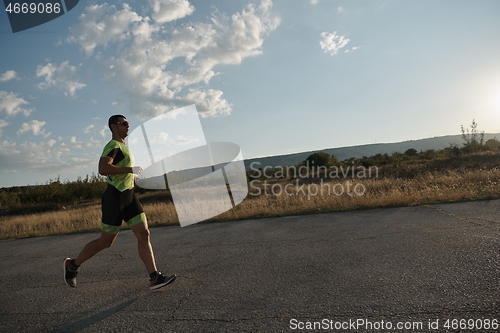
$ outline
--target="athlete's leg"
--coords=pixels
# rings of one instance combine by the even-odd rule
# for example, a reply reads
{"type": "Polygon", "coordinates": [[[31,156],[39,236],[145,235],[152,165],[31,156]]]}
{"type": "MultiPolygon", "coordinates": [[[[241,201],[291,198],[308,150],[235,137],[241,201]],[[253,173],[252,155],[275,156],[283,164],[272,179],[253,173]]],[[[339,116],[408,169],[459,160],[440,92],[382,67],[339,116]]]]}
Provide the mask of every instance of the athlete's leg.
{"type": "Polygon", "coordinates": [[[118,234],[112,234],[105,231],[101,231],[101,237],[90,242],[84,247],[75,260],[74,263],[79,266],[89,259],[102,250],[111,246],[114,242],[118,234]]]}
{"type": "Polygon", "coordinates": [[[150,232],[146,221],[143,221],[139,223],[131,227],[131,228],[135,235],[138,241],[138,249],[139,255],[145,266],[149,274],[156,272],[156,266],[153,252],[150,240],[150,232]]]}
{"type": "MultiPolygon", "coordinates": [[[[141,215],[145,218],[140,222],[135,224],[130,227],[133,231],[138,241],[138,245],[139,255],[145,265],[148,272],[150,276],[150,290],[154,290],[165,286],[171,283],[176,279],[176,275],[166,276],[161,273],[157,271],[153,252],[150,240],[150,234],[145,216],[144,214],[141,215]]],[[[132,221],[127,221],[130,223],[132,221]]]]}

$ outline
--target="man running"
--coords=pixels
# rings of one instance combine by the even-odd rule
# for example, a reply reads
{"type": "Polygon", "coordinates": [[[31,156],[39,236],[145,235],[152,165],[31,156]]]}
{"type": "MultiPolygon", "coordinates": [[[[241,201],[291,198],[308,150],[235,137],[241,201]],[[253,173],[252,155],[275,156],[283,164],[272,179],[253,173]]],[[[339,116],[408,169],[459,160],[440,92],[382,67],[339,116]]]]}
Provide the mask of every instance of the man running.
{"type": "Polygon", "coordinates": [[[117,237],[122,221],[126,222],[137,238],[139,256],[145,265],[150,277],[150,290],[160,288],[174,281],[177,275],[165,276],[157,271],[146,217],[141,205],[134,193],[134,174],[142,173],[142,168],[134,166],[135,160],[125,144],[125,139],[128,135],[129,123],[123,115],[114,115],[109,118],[108,125],[112,133],[112,140],[107,143],[99,160],[99,174],[107,176],[108,186],[102,197],[102,210],[101,237],[90,242],[86,245],[75,259],[65,258],[64,263],[65,282],[72,287],[76,287],[76,279],[80,265],[102,250],[111,246],[117,237]]]}

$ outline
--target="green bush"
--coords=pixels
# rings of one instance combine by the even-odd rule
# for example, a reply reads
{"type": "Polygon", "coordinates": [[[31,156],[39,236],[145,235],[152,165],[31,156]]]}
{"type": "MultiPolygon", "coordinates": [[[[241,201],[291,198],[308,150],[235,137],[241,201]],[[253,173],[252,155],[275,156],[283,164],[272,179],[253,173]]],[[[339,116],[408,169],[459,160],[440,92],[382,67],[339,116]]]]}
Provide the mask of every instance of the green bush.
{"type": "Polygon", "coordinates": [[[412,148],[408,149],[407,149],[404,154],[408,156],[413,157],[417,156],[418,152],[416,149],[412,148]]]}
{"type": "Polygon", "coordinates": [[[477,128],[478,124],[475,122],[474,118],[470,127],[470,131],[462,126],[461,127],[462,137],[464,141],[464,145],[463,150],[468,153],[474,153],[479,151],[483,149],[484,143],[484,131],[479,131],[477,128]]]}
{"type": "Polygon", "coordinates": [[[85,200],[100,198],[107,185],[106,179],[101,176],[93,174],[91,177],[87,176],[84,180],[80,177],[74,182],[67,181],[63,183],[59,179],[55,180],[49,180],[46,184],[42,185],[19,187],[15,187],[8,189],[0,189],[0,205],[11,208],[30,205],[51,204],[62,204],[75,202],[85,200]]]}
{"type": "MultiPolygon", "coordinates": [[[[317,167],[330,166],[332,161],[332,159],[330,155],[324,152],[319,152],[311,155],[307,157],[306,161],[310,167],[314,166],[317,167]]],[[[336,157],[333,157],[335,160],[336,161],[336,157]]]]}
{"type": "Polygon", "coordinates": [[[500,151],[500,141],[496,140],[496,138],[492,139],[490,139],[486,141],[484,145],[484,149],[490,151],[500,151]]]}

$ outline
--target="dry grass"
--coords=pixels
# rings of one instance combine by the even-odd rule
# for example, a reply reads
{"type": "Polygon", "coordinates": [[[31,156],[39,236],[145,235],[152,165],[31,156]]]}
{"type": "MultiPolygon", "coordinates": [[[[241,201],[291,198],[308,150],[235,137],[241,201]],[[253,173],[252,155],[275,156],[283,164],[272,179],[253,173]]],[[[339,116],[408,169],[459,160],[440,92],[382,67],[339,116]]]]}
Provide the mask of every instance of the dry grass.
{"type": "MultiPolygon", "coordinates": [[[[500,155],[490,153],[458,158],[414,162],[398,166],[388,166],[380,169],[379,178],[355,179],[267,179],[254,182],[250,188],[248,197],[233,209],[207,221],[225,221],[332,211],[430,204],[437,203],[500,198],[500,155]],[[341,186],[335,184],[342,184],[345,192],[341,195],[335,195],[332,189],[336,186],[336,193],[340,194],[341,186]],[[367,189],[362,195],[356,195],[353,190],[356,185],[360,194],[362,188],[367,189]],[[264,180],[268,183],[267,192],[264,192],[264,180]],[[349,186],[352,196],[346,193],[349,186]],[[321,185],[324,191],[321,196],[321,185]],[[329,194],[327,185],[331,187],[329,194]]],[[[100,220],[100,199],[82,209],[78,206],[61,211],[17,216],[5,216],[0,218],[0,238],[6,239],[94,231],[99,230],[100,220]]],[[[179,224],[174,206],[165,193],[147,193],[139,196],[151,226],[179,224]]]]}
{"type": "Polygon", "coordinates": [[[15,216],[5,216],[0,218],[0,238],[16,238],[62,234],[91,231],[97,230],[100,226],[100,221],[101,211],[98,203],[84,208],[80,208],[70,209],[54,212],[32,214],[15,216]]]}
{"type": "MultiPolygon", "coordinates": [[[[221,215],[211,220],[228,220],[316,213],[316,212],[339,211],[358,209],[420,205],[435,203],[452,202],[500,198],[500,187],[498,181],[500,177],[500,170],[484,170],[473,172],[452,172],[442,175],[438,175],[431,173],[424,174],[411,180],[389,178],[357,180],[351,182],[351,188],[358,184],[365,185],[366,193],[362,196],[345,194],[339,195],[327,195],[325,189],[323,195],[314,195],[317,190],[311,186],[311,194],[307,190],[307,184],[303,187],[305,194],[295,195],[273,195],[270,191],[257,197],[250,197],[232,210],[221,215]]],[[[288,187],[289,193],[296,193],[297,186],[288,187]]],[[[338,184],[338,181],[332,181],[331,184],[338,184]]],[[[284,186],[288,183],[280,184],[284,186]]]]}
{"type": "MultiPolygon", "coordinates": [[[[15,216],[4,216],[0,218],[0,239],[21,238],[28,237],[75,233],[96,231],[100,230],[101,210],[100,201],[96,199],[95,203],[91,204],[84,208],[70,208],[61,211],[31,214],[15,216]]],[[[172,203],[159,203],[153,203],[145,204],[144,207],[148,217],[148,222],[150,226],[176,224],[178,222],[174,207],[172,203]]],[[[126,224],[123,224],[123,228],[127,228],[126,224]]]]}

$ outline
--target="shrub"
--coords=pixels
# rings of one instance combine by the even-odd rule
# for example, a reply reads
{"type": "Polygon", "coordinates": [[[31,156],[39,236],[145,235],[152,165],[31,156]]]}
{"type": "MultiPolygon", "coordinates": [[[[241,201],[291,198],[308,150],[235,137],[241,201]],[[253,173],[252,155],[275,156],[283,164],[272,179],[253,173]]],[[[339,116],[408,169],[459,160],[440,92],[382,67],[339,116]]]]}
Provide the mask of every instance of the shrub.
{"type": "Polygon", "coordinates": [[[416,149],[412,148],[408,149],[407,149],[404,154],[411,157],[417,156],[418,152],[416,149]]]}
{"type": "Polygon", "coordinates": [[[494,151],[499,151],[500,149],[500,141],[496,140],[496,138],[492,139],[490,139],[485,142],[484,147],[485,150],[494,151]]]}
{"type": "Polygon", "coordinates": [[[62,183],[59,179],[55,180],[49,180],[46,184],[42,185],[9,188],[8,192],[2,189],[0,197],[0,203],[11,208],[21,206],[44,204],[61,204],[97,198],[101,197],[107,185],[106,178],[93,174],[92,176],[88,176],[84,179],[79,177],[76,181],[62,183]]]}
{"type": "MultiPolygon", "coordinates": [[[[309,162],[309,166],[314,166],[318,167],[323,166],[329,166],[331,163],[331,159],[330,155],[324,152],[319,152],[311,155],[307,157],[306,162],[309,162]]],[[[336,157],[335,160],[336,162],[336,157]]]]}
{"type": "Polygon", "coordinates": [[[479,151],[483,148],[484,142],[484,131],[479,131],[477,128],[477,124],[474,118],[470,127],[470,131],[462,126],[461,127],[462,137],[464,141],[464,145],[463,149],[468,153],[474,153],[479,151]]]}

